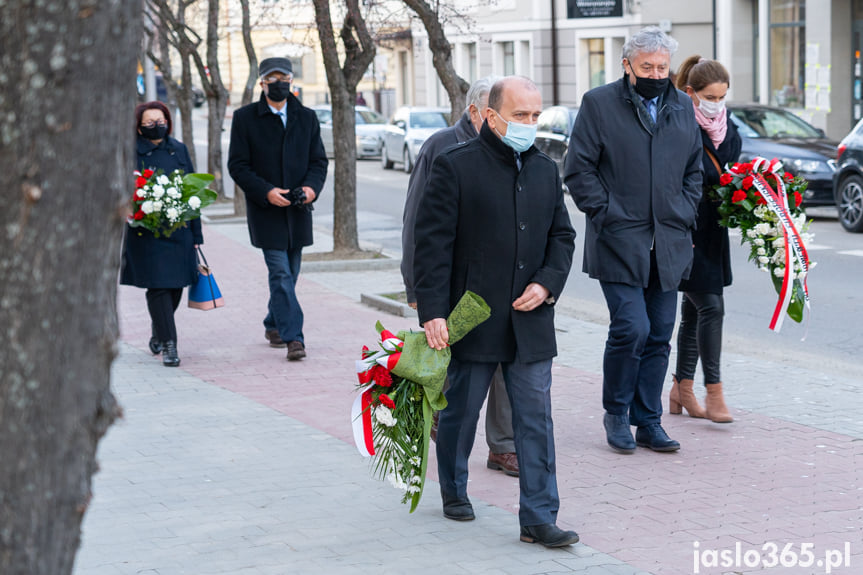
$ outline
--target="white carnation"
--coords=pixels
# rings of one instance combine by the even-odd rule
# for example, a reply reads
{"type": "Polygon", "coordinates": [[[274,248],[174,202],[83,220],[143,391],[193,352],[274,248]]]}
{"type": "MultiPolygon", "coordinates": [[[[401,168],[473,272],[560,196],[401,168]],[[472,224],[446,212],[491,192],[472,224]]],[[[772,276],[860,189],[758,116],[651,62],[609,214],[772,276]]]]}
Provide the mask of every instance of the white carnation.
{"type": "Polygon", "coordinates": [[[784,277],[785,271],[785,269],[781,267],[777,267],[775,268],[774,268],[773,272],[775,276],[780,278],[784,277]]]}
{"type": "Polygon", "coordinates": [[[771,225],[767,223],[760,223],[755,226],[755,230],[758,235],[765,236],[771,234],[773,229],[771,225]]]}
{"type": "Polygon", "coordinates": [[[168,185],[170,182],[169,178],[163,174],[157,177],[157,183],[163,186],[168,185]]]}
{"type": "Polygon", "coordinates": [[[766,255],[762,255],[758,257],[758,262],[761,264],[765,264],[769,263],[770,259],[766,255]]]}
{"type": "Polygon", "coordinates": [[[762,256],[766,255],[766,251],[765,248],[761,247],[760,246],[757,250],[757,255],[762,256]]]}
{"type": "Polygon", "coordinates": [[[155,210],[153,201],[148,200],[148,201],[143,202],[140,209],[146,214],[150,214],[155,210]]]}
{"type": "Polygon", "coordinates": [[[152,187],[153,196],[157,199],[161,198],[164,194],[165,192],[164,188],[160,185],[156,185],[152,187]]]}
{"type": "Polygon", "coordinates": [[[757,233],[755,229],[750,229],[746,231],[748,238],[756,238],[758,234],[757,233]]]}
{"type": "Polygon", "coordinates": [[[181,194],[176,187],[172,187],[167,190],[167,195],[172,198],[181,198],[181,194]]]}
{"type": "Polygon", "coordinates": [[[158,200],[152,202],[153,210],[156,211],[161,211],[163,207],[163,202],[158,200]]]}
{"type": "Polygon", "coordinates": [[[188,201],[188,205],[193,209],[197,209],[201,207],[201,202],[200,198],[196,196],[191,196],[188,201]]]}
{"type": "Polygon", "coordinates": [[[139,198],[145,198],[146,196],[146,191],[143,189],[138,189],[136,192],[136,196],[139,198]]]}
{"type": "Polygon", "coordinates": [[[171,207],[166,210],[166,215],[170,221],[174,222],[178,220],[179,216],[179,212],[176,208],[172,207],[171,207]]]}
{"type": "Polygon", "coordinates": [[[392,427],[396,425],[397,421],[392,415],[392,411],[388,408],[380,404],[375,410],[374,414],[377,421],[381,424],[388,427],[392,427]]]}
{"type": "Polygon", "coordinates": [[[756,238],[753,243],[757,246],[763,246],[765,245],[765,241],[761,238],[756,238]]]}

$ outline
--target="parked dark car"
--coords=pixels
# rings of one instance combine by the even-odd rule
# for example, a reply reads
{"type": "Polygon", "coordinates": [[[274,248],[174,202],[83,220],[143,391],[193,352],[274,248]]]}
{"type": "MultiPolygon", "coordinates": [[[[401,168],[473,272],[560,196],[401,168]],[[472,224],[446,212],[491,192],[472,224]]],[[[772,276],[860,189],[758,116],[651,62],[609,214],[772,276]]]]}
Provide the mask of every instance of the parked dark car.
{"type": "Polygon", "coordinates": [[[731,118],[737,127],[742,139],[741,162],[747,162],[758,156],[770,159],[777,158],[781,160],[786,171],[804,178],[810,183],[804,195],[804,205],[811,206],[834,205],[833,178],[836,167],[837,142],[826,137],[825,133],[785,109],[755,104],[730,103],[728,107],[732,114],[731,118]]]}
{"type": "Polygon", "coordinates": [[[833,190],[840,224],[849,232],[858,233],[863,232],[863,119],[854,128],[838,145],[837,170],[833,179],[833,190]]]}
{"type": "Polygon", "coordinates": [[[579,109],[562,106],[553,106],[543,110],[538,119],[537,132],[535,146],[554,160],[558,167],[562,177],[564,160],[566,155],[573,125],[579,109]]]}

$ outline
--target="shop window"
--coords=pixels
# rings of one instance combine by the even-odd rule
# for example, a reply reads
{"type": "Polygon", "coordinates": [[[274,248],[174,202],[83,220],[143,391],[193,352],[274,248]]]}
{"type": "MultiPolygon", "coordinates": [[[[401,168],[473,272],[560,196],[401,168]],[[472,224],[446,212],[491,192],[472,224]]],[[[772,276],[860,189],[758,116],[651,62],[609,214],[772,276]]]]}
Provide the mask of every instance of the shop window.
{"type": "Polygon", "coordinates": [[[773,105],[792,108],[804,108],[805,51],[805,0],[770,0],[770,100],[773,105]]]}

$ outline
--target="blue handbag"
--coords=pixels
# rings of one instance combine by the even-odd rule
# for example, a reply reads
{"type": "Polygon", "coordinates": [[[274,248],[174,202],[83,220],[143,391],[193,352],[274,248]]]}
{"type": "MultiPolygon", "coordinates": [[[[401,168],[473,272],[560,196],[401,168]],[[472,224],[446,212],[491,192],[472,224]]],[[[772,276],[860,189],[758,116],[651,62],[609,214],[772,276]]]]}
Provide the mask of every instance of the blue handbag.
{"type": "Polygon", "coordinates": [[[197,269],[197,279],[195,283],[191,285],[188,291],[188,304],[190,308],[205,310],[211,310],[225,305],[223,297],[205,257],[201,249],[197,247],[196,258],[198,262],[197,269]]]}

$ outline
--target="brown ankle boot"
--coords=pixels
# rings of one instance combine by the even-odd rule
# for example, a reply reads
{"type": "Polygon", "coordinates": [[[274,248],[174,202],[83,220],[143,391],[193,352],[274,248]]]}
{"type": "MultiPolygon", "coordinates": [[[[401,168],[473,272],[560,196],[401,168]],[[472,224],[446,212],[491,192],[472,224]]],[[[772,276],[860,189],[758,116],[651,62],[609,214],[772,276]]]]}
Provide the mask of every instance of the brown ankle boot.
{"type": "Polygon", "coordinates": [[[707,418],[716,423],[728,423],[733,422],[733,418],[730,413],[725,403],[722,387],[722,382],[706,384],[707,394],[705,404],[707,418]]]}
{"type": "Polygon", "coordinates": [[[678,380],[676,376],[673,376],[673,384],[669,396],[669,410],[671,414],[681,414],[684,407],[691,418],[704,418],[706,414],[704,409],[699,405],[696,397],[693,391],[694,381],[691,379],[686,379],[678,380]]]}

